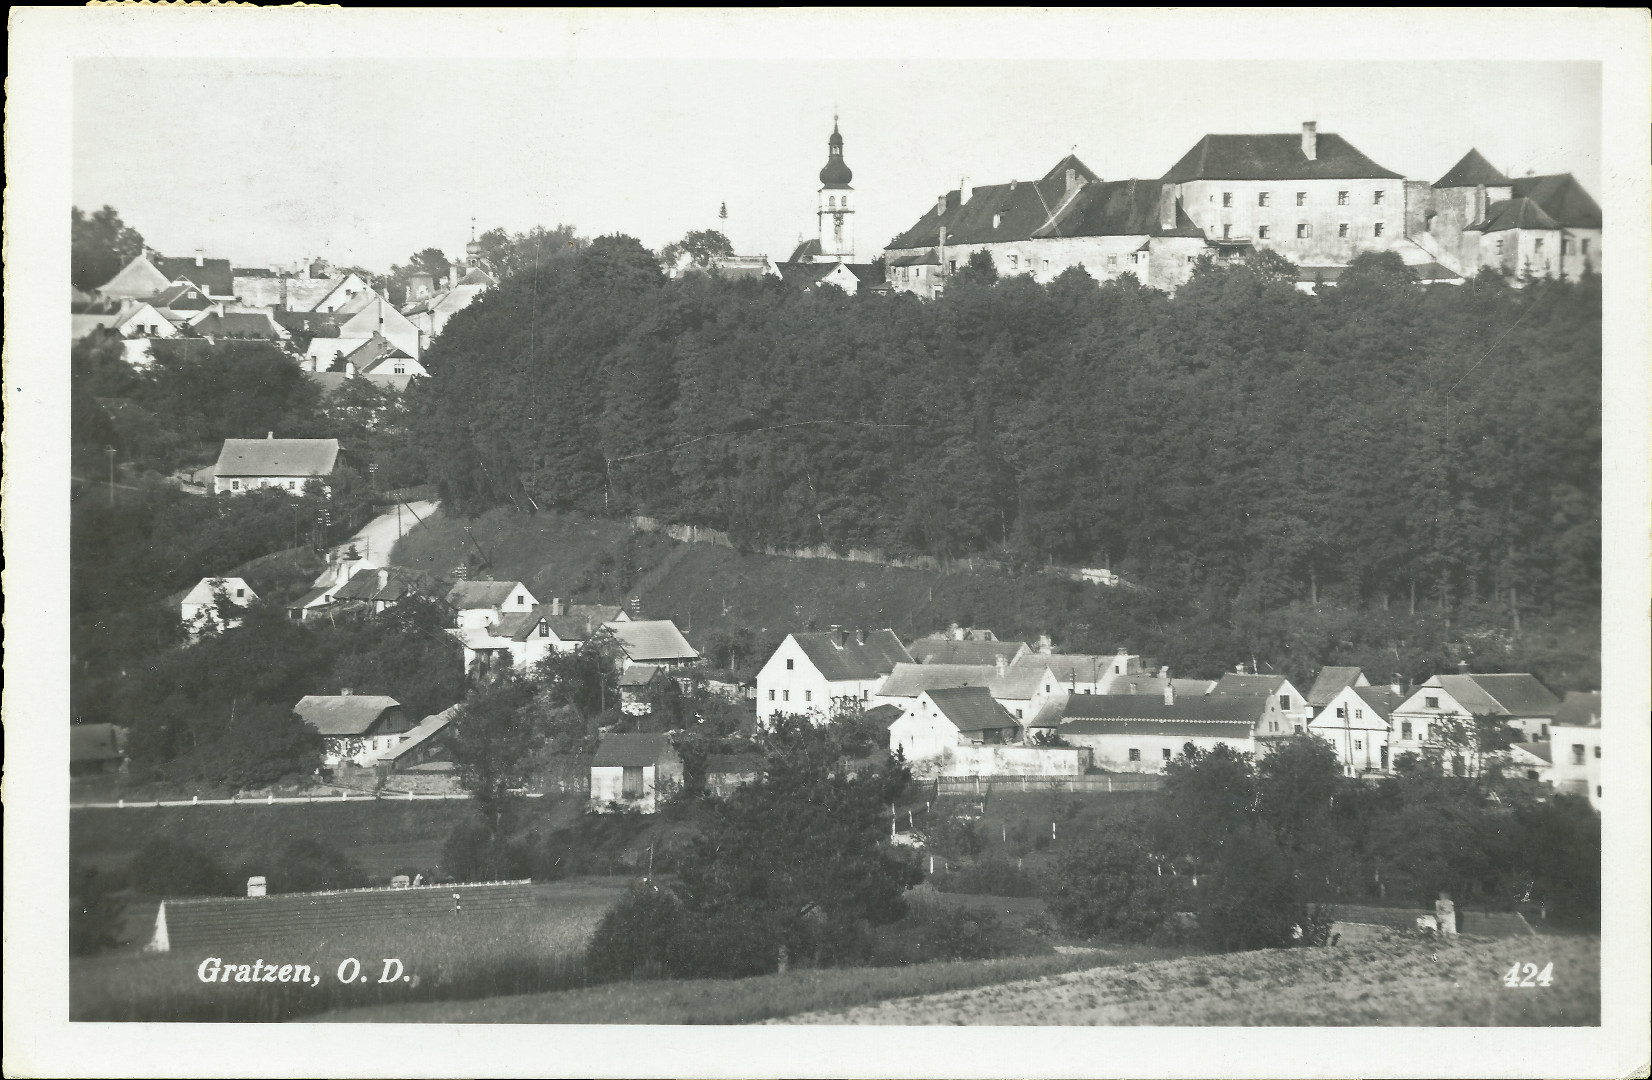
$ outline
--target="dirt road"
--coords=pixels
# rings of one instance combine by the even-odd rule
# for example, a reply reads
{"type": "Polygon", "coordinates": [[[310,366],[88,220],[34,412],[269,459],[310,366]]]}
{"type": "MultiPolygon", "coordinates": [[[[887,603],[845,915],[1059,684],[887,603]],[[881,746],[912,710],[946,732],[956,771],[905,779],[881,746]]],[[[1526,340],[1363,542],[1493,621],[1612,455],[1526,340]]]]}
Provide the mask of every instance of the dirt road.
{"type": "Polygon", "coordinates": [[[428,520],[439,511],[439,502],[432,500],[422,500],[399,506],[399,515],[396,508],[374,519],[363,527],[348,541],[338,546],[336,550],[343,551],[353,544],[359,555],[378,565],[388,565],[392,550],[399,537],[418,526],[420,519],[428,520]]]}

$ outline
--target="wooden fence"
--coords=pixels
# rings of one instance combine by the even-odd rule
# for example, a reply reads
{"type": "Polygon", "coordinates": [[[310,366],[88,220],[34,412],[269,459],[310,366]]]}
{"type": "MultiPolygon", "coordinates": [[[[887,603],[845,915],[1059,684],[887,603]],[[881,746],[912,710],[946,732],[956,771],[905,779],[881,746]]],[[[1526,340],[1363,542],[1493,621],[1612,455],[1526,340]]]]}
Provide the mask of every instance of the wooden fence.
{"type": "Polygon", "coordinates": [[[935,796],[952,795],[979,795],[1063,791],[1082,793],[1120,793],[1158,790],[1162,783],[1162,777],[1155,774],[1088,774],[1065,776],[1030,776],[1008,775],[980,776],[943,776],[935,779],[935,796]]]}

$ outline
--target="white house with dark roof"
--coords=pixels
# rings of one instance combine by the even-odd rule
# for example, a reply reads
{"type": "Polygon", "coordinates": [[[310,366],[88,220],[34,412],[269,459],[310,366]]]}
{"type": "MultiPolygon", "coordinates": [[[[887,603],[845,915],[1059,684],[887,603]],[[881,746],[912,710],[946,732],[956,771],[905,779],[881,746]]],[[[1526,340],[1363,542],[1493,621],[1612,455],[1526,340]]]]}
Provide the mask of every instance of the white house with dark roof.
{"type": "Polygon", "coordinates": [[[236,577],[202,578],[183,598],[180,605],[180,618],[191,641],[205,633],[233,628],[240,625],[240,617],[222,613],[217,599],[221,596],[228,603],[242,609],[260,599],[243,578],[236,577]]]}
{"type": "Polygon", "coordinates": [[[683,764],[669,737],[662,734],[607,734],[602,736],[590,768],[590,810],[600,813],[621,809],[648,814],[657,812],[662,795],[667,797],[682,786],[683,764]]]}
{"type": "Polygon", "coordinates": [[[1398,687],[1349,684],[1341,688],[1308,724],[1308,732],[1327,741],[1335,749],[1346,776],[1357,776],[1391,771],[1389,744],[1390,716],[1403,699],[1398,687]]]}
{"type": "Polygon", "coordinates": [[[506,614],[527,614],[538,606],[538,602],[526,585],[519,581],[463,581],[453,584],[445,599],[455,613],[455,626],[460,629],[488,627],[495,626],[506,614]]]}
{"type": "Polygon", "coordinates": [[[995,665],[1000,659],[1010,663],[1034,651],[1025,641],[1001,641],[994,639],[967,639],[936,635],[913,641],[908,650],[918,664],[932,664],[995,665]]]}
{"type": "Polygon", "coordinates": [[[1315,717],[1345,688],[1351,686],[1367,686],[1371,683],[1360,668],[1348,666],[1323,666],[1307,693],[1306,699],[1315,717]]]}
{"type": "Polygon", "coordinates": [[[984,686],[936,688],[919,692],[913,704],[888,727],[890,753],[900,752],[909,762],[939,757],[960,746],[1001,745],[1019,741],[1021,728],[984,686]]]}
{"type": "Polygon", "coordinates": [[[1039,180],[987,185],[964,184],[941,195],[912,227],[893,240],[885,251],[888,284],[895,290],[930,298],[942,294],[949,278],[966,265],[975,250],[990,254],[999,275],[1024,275],[1045,283],[1072,267],[1080,267],[1091,277],[1106,281],[1130,272],[1146,285],[1172,290],[1186,280],[1197,257],[1207,250],[1204,236],[1172,183],[1156,180],[1103,181],[1075,156],[1067,155],[1039,180]]]}
{"type": "Polygon", "coordinates": [[[337,695],[306,695],[293,707],[296,714],[326,738],[323,765],[330,767],[347,761],[362,766],[370,764],[383,752],[396,746],[413,726],[395,698],[379,695],[356,695],[347,691],[337,695]]]}
{"type": "Polygon", "coordinates": [[[1443,768],[1460,773],[1467,763],[1455,759],[1459,751],[1446,745],[1442,739],[1442,731],[1449,726],[1462,726],[1472,732],[1476,716],[1500,719],[1527,742],[1549,739],[1550,726],[1560,701],[1529,673],[1511,674],[1463,674],[1435,676],[1414,689],[1391,714],[1391,752],[1396,760],[1401,754],[1440,754],[1443,768]]]}
{"type": "Polygon", "coordinates": [[[1262,707],[1257,716],[1255,735],[1261,741],[1305,734],[1313,713],[1305,695],[1283,676],[1235,673],[1225,674],[1210,692],[1212,698],[1245,696],[1259,699],[1262,707]]]}
{"type": "Polygon", "coordinates": [[[1206,752],[1224,744],[1241,753],[1256,753],[1255,729],[1263,714],[1264,698],[1258,695],[1231,695],[1169,700],[1169,695],[1069,695],[1057,733],[1071,745],[1092,749],[1095,765],[1110,771],[1157,773],[1190,744],[1206,752]]]}
{"type": "MultiPolygon", "coordinates": [[[[487,671],[502,663],[526,671],[549,655],[575,651],[601,627],[587,615],[564,614],[559,598],[548,604],[537,604],[527,611],[502,610],[494,622],[475,622],[449,631],[462,645],[465,671],[471,671],[479,658],[487,671]]],[[[472,608],[473,614],[480,617],[498,608],[472,608]]],[[[504,599],[507,610],[517,597],[508,594],[504,599]]],[[[476,602],[478,598],[473,596],[466,602],[476,602]]]]}
{"type": "Polygon", "coordinates": [[[702,657],[691,645],[671,620],[626,620],[603,623],[603,627],[611,633],[619,650],[622,671],[636,664],[654,664],[666,670],[699,663],[702,657]]]}
{"type": "MultiPolygon", "coordinates": [[[[1601,730],[1602,696],[1600,692],[1580,692],[1570,691],[1556,711],[1550,727],[1552,758],[1552,769],[1547,778],[1561,793],[1587,796],[1598,811],[1602,804],[1601,762],[1602,750],[1601,730]]],[[[1533,748],[1542,744],[1527,744],[1533,748]]]]}
{"type": "Polygon", "coordinates": [[[321,482],[324,488],[336,465],[340,451],[338,439],[274,439],[273,434],[265,439],[226,439],[214,470],[214,494],[237,494],[264,488],[274,488],[298,494],[310,480],[321,482]]]}
{"type": "Polygon", "coordinates": [[[758,672],[756,715],[759,726],[777,714],[806,714],[823,721],[841,704],[851,700],[872,706],[885,677],[899,664],[911,664],[912,657],[891,629],[867,630],[836,627],[827,632],[790,633],[758,672]]]}

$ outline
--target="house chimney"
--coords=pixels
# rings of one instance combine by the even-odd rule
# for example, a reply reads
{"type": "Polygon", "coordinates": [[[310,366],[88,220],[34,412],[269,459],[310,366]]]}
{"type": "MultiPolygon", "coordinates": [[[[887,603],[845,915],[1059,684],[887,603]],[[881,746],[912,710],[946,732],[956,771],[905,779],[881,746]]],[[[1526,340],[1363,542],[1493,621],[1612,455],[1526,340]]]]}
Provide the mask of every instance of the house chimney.
{"type": "Polygon", "coordinates": [[[968,176],[961,178],[960,185],[960,206],[969,203],[973,195],[973,187],[968,176]]]}
{"type": "Polygon", "coordinates": [[[1301,144],[1302,153],[1310,161],[1317,160],[1317,122],[1310,121],[1304,123],[1302,127],[1301,144]]]}
{"type": "Polygon", "coordinates": [[[997,673],[999,677],[1005,676],[1006,670],[1006,658],[1001,654],[995,657],[995,664],[997,673]]]}
{"type": "Polygon", "coordinates": [[[944,193],[937,197],[936,210],[936,214],[938,219],[946,214],[947,206],[947,195],[944,193]]]}
{"type": "Polygon", "coordinates": [[[1161,186],[1159,201],[1159,225],[1162,230],[1169,231],[1175,229],[1177,222],[1177,190],[1176,185],[1167,183],[1161,186]]]}
{"type": "Polygon", "coordinates": [[[864,628],[856,627],[855,636],[857,645],[864,646],[866,641],[866,636],[864,628]]]}
{"type": "Polygon", "coordinates": [[[204,266],[204,249],[198,247],[195,251],[195,264],[198,268],[204,266]]]}
{"type": "Polygon", "coordinates": [[[343,687],[340,691],[340,696],[351,696],[353,692],[351,688],[347,687],[343,687]]]}
{"type": "Polygon", "coordinates": [[[551,602],[551,616],[556,617],[561,616],[562,612],[562,603],[561,598],[553,598],[551,602]]]}
{"type": "Polygon", "coordinates": [[[268,431],[266,436],[267,440],[273,440],[273,431],[268,431]]]}

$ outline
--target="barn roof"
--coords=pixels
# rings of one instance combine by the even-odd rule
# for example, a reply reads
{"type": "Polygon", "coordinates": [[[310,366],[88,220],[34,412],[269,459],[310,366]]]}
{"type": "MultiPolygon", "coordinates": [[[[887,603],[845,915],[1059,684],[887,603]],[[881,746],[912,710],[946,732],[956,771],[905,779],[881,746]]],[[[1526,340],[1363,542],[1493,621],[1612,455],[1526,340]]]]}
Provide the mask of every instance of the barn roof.
{"type": "Polygon", "coordinates": [[[893,671],[898,664],[911,663],[912,657],[891,629],[866,631],[864,643],[859,642],[852,631],[808,633],[793,633],[791,637],[803,651],[809,660],[828,682],[876,679],[893,671]]]}
{"type": "Polygon", "coordinates": [[[901,707],[890,704],[883,704],[866,710],[863,715],[863,719],[869,726],[874,725],[883,730],[887,730],[905,712],[901,707]]]}
{"type": "Polygon", "coordinates": [[[941,713],[961,732],[1018,729],[1016,722],[984,686],[971,686],[935,689],[926,692],[941,713]]]}
{"type": "Polygon", "coordinates": [[[592,763],[592,767],[632,767],[654,765],[674,757],[675,753],[668,736],[661,734],[607,734],[602,737],[592,763]]]}
{"type": "Polygon", "coordinates": [[[1517,197],[1492,203],[1488,208],[1484,218],[1465,227],[1466,231],[1493,232],[1519,229],[1540,230],[1556,230],[1561,227],[1539,204],[1530,198],[1517,197]]]}
{"type": "Polygon", "coordinates": [[[701,655],[690,645],[671,620],[643,620],[604,623],[605,627],[612,632],[620,646],[633,662],[694,660],[701,655]]]}
{"type": "Polygon", "coordinates": [[[400,709],[400,703],[387,695],[305,695],[294,708],[294,712],[325,736],[341,737],[360,736],[367,732],[378,719],[391,709],[400,709]]]}
{"type": "Polygon", "coordinates": [[[393,747],[379,754],[379,760],[393,762],[405,756],[429,741],[448,727],[456,716],[460,706],[454,705],[443,711],[426,717],[406,733],[404,739],[393,747]]]}
{"type": "Polygon", "coordinates": [[[338,439],[226,439],[215,467],[215,476],[265,476],[324,477],[332,474],[340,449],[338,439]]]}
{"type": "Polygon", "coordinates": [[[632,665],[621,673],[616,680],[616,686],[622,688],[636,688],[645,687],[652,682],[662,669],[660,665],[640,663],[632,665]]]}

